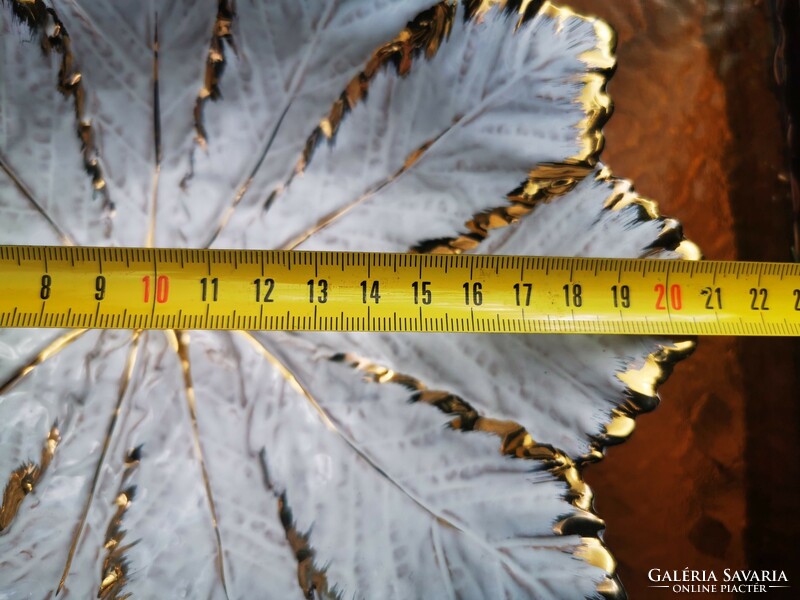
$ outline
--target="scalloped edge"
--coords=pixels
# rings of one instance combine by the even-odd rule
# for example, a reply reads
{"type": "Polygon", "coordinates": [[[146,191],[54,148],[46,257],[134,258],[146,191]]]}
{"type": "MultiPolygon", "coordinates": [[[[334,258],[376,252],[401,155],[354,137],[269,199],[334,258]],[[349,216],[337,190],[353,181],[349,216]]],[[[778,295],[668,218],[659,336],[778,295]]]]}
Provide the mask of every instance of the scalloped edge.
{"type": "MultiPolygon", "coordinates": [[[[437,240],[433,245],[416,247],[418,251],[456,253],[472,250],[486,238],[490,230],[508,225],[534,210],[539,204],[552,201],[573,189],[598,163],[605,141],[602,129],[613,113],[613,102],[605,89],[616,67],[616,34],[610,25],[600,19],[578,13],[569,8],[557,6],[548,0],[542,4],[538,12],[558,21],[560,28],[567,19],[579,19],[591,23],[598,40],[596,48],[579,56],[589,68],[580,80],[584,85],[580,101],[586,116],[578,126],[582,143],[582,152],[558,164],[539,165],[530,172],[527,182],[508,196],[510,205],[477,215],[466,224],[469,233],[447,240],[437,240]]],[[[602,433],[593,439],[590,452],[574,461],[556,449],[530,441],[541,450],[547,448],[556,452],[547,459],[557,462],[550,470],[569,485],[568,501],[586,516],[577,519],[582,523],[556,523],[554,532],[564,535],[579,532],[582,544],[575,556],[605,571],[607,576],[596,586],[597,595],[610,600],[621,600],[628,597],[616,572],[616,561],[600,535],[606,525],[594,511],[592,492],[582,476],[583,468],[604,458],[606,448],[624,442],[635,431],[635,418],[656,408],[660,401],[658,389],[670,375],[676,364],[691,354],[696,349],[696,338],[674,338],[672,342],[662,344],[647,356],[642,366],[617,373],[617,378],[626,386],[623,392],[624,403],[611,411],[602,433]]],[[[698,246],[685,238],[680,222],[661,215],[655,202],[636,194],[630,181],[613,176],[609,168],[604,165],[595,178],[613,184],[613,191],[606,202],[604,209],[616,211],[632,205],[640,208],[638,222],[660,221],[663,227],[644,255],[671,250],[681,260],[702,260],[702,254],[698,246]]],[[[479,10],[486,11],[496,5],[508,7],[508,0],[483,0],[479,10]]],[[[519,5],[520,24],[530,16],[530,0],[525,0],[519,5]]]]}
{"type": "MultiPolygon", "coordinates": [[[[603,425],[603,433],[593,439],[590,452],[575,462],[578,480],[592,497],[583,477],[583,468],[604,458],[606,448],[626,441],[633,433],[637,416],[655,409],[659,403],[658,389],[667,379],[677,363],[691,355],[696,347],[696,338],[674,338],[672,342],[661,345],[647,356],[643,366],[618,373],[616,377],[626,385],[623,395],[625,402],[611,411],[609,421],[603,425]]],[[[585,122],[587,133],[583,134],[586,155],[581,163],[594,166],[604,146],[602,128],[611,116],[613,104],[605,89],[615,67],[616,34],[608,24],[599,19],[579,14],[567,8],[561,8],[546,2],[541,10],[555,18],[578,18],[592,22],[601,45],[595,52],[585,53],[581,58],[597,73],[587,83],[581,102],[587,115],[585,122]]],[[[605,209],[617,211],[629,206],[640,207],[639,222],[662,221],[662,228],[657,237],[648,249],[648,254],[660,251],[673,251],[680,260],[702,260],[702,253],[697,245],[685,238],[680,222],[664,217],[659,212],[657,203],[636,194],[630,181],[613,176],[609,168],[604,165],[596,179],[614,184],[614,191],[606,202],[605,209]]],[[[593,565],[606,571],[607,577],[597,585],[596,591],[602,597],[611,600],[621,600],[628,597],[616,572],[616,561],[601,537],[600,528],[595,534],[582,538],[586,546],[575,554],[593,565]]],[[[589,512],[599,519],[590,500],[589,512]]]]}
{"type": "MultiPolygon", "coordinates": [[[[615,68],[616,34],[606,22],[545,1],[534,13],[531,0],[516,3],[508,0],[482,0],[474,10],[476,15],[497,6],[519,12],[518,26],[534,15],[544,15],[557,21],[560,28],[567,19],[578,19],[592,23],[599,42],[596,47],[580,56],[589,69],[579,80],[585,85],[580,100],[585,116],[577,126],[581,143],[580,153],[560,163],[539,165],[530,172],[527,182],[509,195],[510,205],[476,216],[467,223],[468,233],[423,249],[428,252],[458,253],[472,249],[485,238],[489,230],[513,223],[542,203],[556,199],[568,192],[592,171],[597,164],[605,142],[602,129],[613,111],[613,104],[605,88],[615,68]]],[[[688,337],[663,345],[646,357],[643,367],[618,373],[616,377],[626,385],[623,405],[611,411],[603,432],[593,440],[590,452],[574,461],[550,445],[540,444],[525,436],[519,442],[519,449],[531,458],[549,463],[549,470],[568,485],[567,499],[579,513],[555,524],[553,530],[558,535],[579,535],[582,542],[574,556],[604,571],[607,575],[597,584],[596,593],[605,598],[617,600],[628,597],[616,573],[616,561],[600,536],[606,524],[594,513],[592,491],[583,479],[582,468],[603,458],[607,447],[624,442],[634,432],[636,416],[655,409],[659,402],[658,388],[668,378],[676,364],[694,352],[697,340],[688,337]]],[[[656,203],[637,195],[628,181],[614,177],[605,166],[596,178],[614,183],[615,191],[606,203],[606,210],[619,210],[632,204],[641,208],[640,221],[660,220],[664,224],[650,251],[670,250],[683,260],[699,260],[703,257],[698,247],[684,237],[679,222],[661,217],[656,203]]],[[[333,134],[324,127],[330,120],[322,122],[319,129],[327,138],[333,134]]],[[[437,32],[439,41],[446,33],[446,28],[437,32]]]]}

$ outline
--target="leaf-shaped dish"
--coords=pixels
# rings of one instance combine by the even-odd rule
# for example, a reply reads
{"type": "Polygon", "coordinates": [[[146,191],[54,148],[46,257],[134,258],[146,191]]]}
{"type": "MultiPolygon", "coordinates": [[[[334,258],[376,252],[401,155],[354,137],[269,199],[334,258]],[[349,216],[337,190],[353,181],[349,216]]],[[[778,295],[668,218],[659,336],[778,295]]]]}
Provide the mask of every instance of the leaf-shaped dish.
{"type": "MultiPolygon", "coordinates": [[[[631,433],[634,415],[656,405],[656,387],[693,343],[629,337],[191,333],[130,332],[0,331],[0,476],[8,477],[0,513],[0,587],[4,598],[47,597],[56,589],[78,597],[148,597],[567,598],[623,595],[580,469],[631,433]]],[[[614,65],[612,33],[605,24],[544,2],[431,1],[227,2],[175,0],[155,6],[71,0],[51,9],[40,0],[10,0],[2,12],[0,242],[282,248],[697,258],[678,226],[597,162],[610,103],[604,87],[614,65]]]]}

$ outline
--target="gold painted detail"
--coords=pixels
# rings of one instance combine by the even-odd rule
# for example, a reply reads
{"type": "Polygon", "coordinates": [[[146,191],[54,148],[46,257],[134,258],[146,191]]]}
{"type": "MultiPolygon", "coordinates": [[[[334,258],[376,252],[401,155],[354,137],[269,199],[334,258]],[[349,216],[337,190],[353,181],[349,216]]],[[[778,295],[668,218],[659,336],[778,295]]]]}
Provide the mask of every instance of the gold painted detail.
{"type": "MultiPolygon", "coordinates": [[[[603,433],[592,441],[591,450],[578,461],[581,465],[602,460],[606,446],[619,444],[631,436],[635,428],[635,419],[638,415],[653,410],[659,403],[658,388],[669,376],[677,363],[692,354],[696,346],[696,338],[676,338],[662,343],[646,357],[643,364],[630,367],[618,373],[617,377],[625,386],[623,403],[611,411],[609,422],[605,424],[603,433]]],[[[605,210],[618,211],[632,207],[638,210],[637,220],[641,222],[654,221],[659,222],[660,230],[654,242],[646,249],[644,256],[652,256],[665,251],[674,252],[680,260],[702,260],[702,254],[697,245],[685,238],[680,223],[673,219],[661,217],[656,202],[637,195],[629,181],[614,177],[608,167],[604,167],[597,173],[597,179],[612,184],[612,192],[604,203],[605,210]]]]}
{"type": "Polygon", "coordinates": [[[682,355],[692,351],[694,347],[693,341],[684,340],[669,346],[664,346],[647,357],[643,365],[638,368],[632,368],[618,375],[618,379],[627,385],[628,389],[636,394],[648,397],[656,396],[658,386],[664,382],[671,372],[677,354],[682,355]]]}
{"type": "Polygon", "coordinates": [[[9,377],[4,382],[0,383],[0,395],[5,394],[15,386],[36,368],[47,360],[60,352],[76,340],[86,333],[87,329],[71,330],[55,339],[49,343],[32,358],[9,377]]]}
{"type": "Polygon", "coordinates": [[[196,142],[202,149],[207,147],[207,134],[203,124],[203,111],[205,103],[209,100],[216,101],[221,97],[219,83],[225,67],[225,44],[229,44],[235,55],[237,51],[232,34],[232,22],[236,15],[235,4],[230,0],[219,0],[218,4],[217,13],[207,58],[203,86],[199,92],[196,101],[194,111],[194,121],[196,133],[196,142]]]}
{"type": "MultiPolygon", "coordinates": [[[[590,173],[597,162],[604,143],[602,128],[612,112],[612,104],[605,87],[615,65],[615,34],[608,25],[599,20],[581,16],[571,10],[532,0],[468,0],[464,2],[467,18],[481,19],[491,8],[519,14],[516,28],[540,13],[557,22],[559,28],[572,18],[592,23],[598,43],[596,47],[581,54],[580,58],[586,66],[586,72],[576,80],[584,85],[579,100],[585,116],[576,124],[580,150],[562,162],[538,164],[532,168],[526,181],[506,196],[510,204],[477,214],[465,224],[466,232],[456,237],[422,241],[411,249],[416,252],[459,253],[475,248],[488,234],[490,230],[513,223],[540,205],[568,192],[590,173]]],[[[332,141],[345,117],[366,97],[371,81],[382,68],[393,65],[398,76],[408,75],[417,57],[432,58],[449,36],[457,11],[457,0],[444,0],[417,16],[394,39],[378,48],[367,62],[363,70],[349,82],[328,113],[309,136],[293,173],[269,195],[263,210],[268,210],[275,198],[291,184],[295,175],[304,171],[322,140],[332,141]]],[[[410,153],[401,168],[344,207],[322,218],[319,223],[295,237],[283,249],[293,249],[312,235],[329,225],[393,181],[420,159],[436,139],[434,138],[410,153]]],[[[249,186],[251,177],[239,191],[210,238],[208,246],[226,225],[249,186]]]]}
{"type": "Polygon", "coordinates": [[[605,578],[598,583],[596,587],[596,590],[599,596],[607,600],[625,600],[627,595],[618,577],[611,578],[605,578]]]}
{"type": "Polygon", "coordinates": [[[16,516],[22,502],[27,495],[33,492],[36,486],[52,461],[57,447],[61,439],[58,428],[54,425],[51,429],[42,447],[39,465],[29,462],[22,465],[12,472],[6,485],[0,507],[0,533],[4,532],[11,524],[16,516]]]}
{"type": "MultiPolygon", "coordinates": [[[[363,70],[348,83],[338,99],[333,104],[327,116],[323,118],[306,140],[304,148],[294,168],[282,183],[272,190],[264,204],[263,210],[267,211],[275,200],[292,182],[297,174],[304,171],[318,145],[324,140],[331,141],[337,132],[342,120],[366,95],[370,82],[385,65],[393,64],[398,74],[402,76],[408,73],[414,60],[422,53],[428,58],[435,55],[441,44],[449,35],[456,12],[455,0],[443,0],[434,6],[418,15],[391,41],[379,47],[372,55],[363,70]]],[[[279,118],[260,159],[246,181],[237,191],[230,205],[226,208],[204,247],[210,247],[219,234],[227,225],[242,199],[249,189],[256,172],[260,167],[288,110],[288,104],[279,118]]],[[[311,231],[300,234],[291,244],[295,245],[365,200],[373,192],[368,192],[346,207],[327,217],[311,231]]],[[[393,180],[396,174],[378,185],[378,189],[393,180]]],[[[411,163],[416,159],[410,156],[411,163]]]]}
{"type": "MultiPolygon", "coordinates": [[[[459,253],[473,249],[488,236],[489,231],[515,222],[541,204],[546,203],[570,191],[594,169],[604,144],[602,128],[612,112],[612,103],[606,91],[606,85],[615,65],[615,35],[608,25],[596,19],[587,18],[545,2],[541,7],[542,14],[557,21],[561,25],[571,19],[578,19],[592,23],[598,43],[596,47],[580,56],[587,70],[578,80],[583,85],[579,100],[585,116],[576,124],[580,149],[578,153],[558,163],[544,163],[532,167],[525,182],[507,195],[509,204],[476,214],[465,225],[467,231],[455,237],[421,241],[412,248],[413,252],[436,253],[459,253]]],[[[365,98],[371,81],[381,68],[393,63],[399,76],[405,76],[411,71],[414,60],[422,54],[427,59],[432,58],[449,35],[456,15],[456,3],[445,1],[420,14],[395,38],[375,51],[363,71],[351,80],[328,114],[309,137],[295,171],[280,189],[290,185],[295,174],[303,171],[311,160],[314,151],[323,139],[332,140],[346,115],[365,98]]],[[[318,223],[289,242],[283,249],[293,249],[312,235],[329,225],[395,180],[418,161],[436,141],[435,137],[410,153],[400,169],[342,208],[322,218],[318,223]]],[[[467,18],[481,19],[491,8],[520,14],[516,28],[537,14],[540,2],[512,0],[484,0],[465,3],[467,18]]]]}
{"type": "Polygon", "coordinates": [[[568,496],[572,504],[582,510],[591,511],[592,492],[582,479],[573,461],[561,451],[550,445],[536,442],[522,425],[513,421],[495,419],[482,416],[467,402],[458,396],[446,391],[428,389],[424,383],[417,379],[408,375],[402,374],[352,354],[336,354],[330,360],[346,364],[363,373],[368,381],[384,384],[391,383],[400,385],[413,392],[412,401],[428,404],[453,417],[449,424],[453,429],[464,431],[480,431],[495,434],[501,441],[499,450],[502,454],[516,458],[531,459],[545,462],[549,470],[569,486],[568,496]]]}
{"type": "Polygon", "coordinates": [[[224,554],[217,510],[207,466],[200,439],[200,433],[197,418],[197,410],[196,399],[191,372],[191,367],[189,351],[189,333],[182,331],[168,330],[164,332],[172,348],[178,355],[183,373],[187,405],[191,424],[191,429],[195,453],[199,463],[216,542],[217,558],[217,568],[225,597],[230,598],[228,591],[225,573],[224,554]]]}
{"type": "Polygon", "coordinates": [[[498,8],[511,15],[518,14],[517,28],[523,23],[534,16],[541,11],[544,3],[542,0],[462,0],[465,7],[467,18],[480,21],[483,17],[493,9],[498,8]]]}
{"type": "Polygon", "coordinates": [[[133,333],[131,340],[131,346],[126,360],[125,367],[120,379],[114,411],[110,416],[103,443],[86,497],[85,497],[81,515],[74,529],[64,568],[56,592],[57,596],[64,588],[67,580],[77,547],[83,533],[87,518],[99,481],[102,470],[116,427],[122,404],[127,394],[128,388],[132,379],[137,361],[141,331],[139,330],[133,333]]]}
{"type": "Polygon", "coordinates": [[[107,218],[113,217],[114,207],[109,195],[101,167],[91,120],[85,117],[85,104],[86,94],[81,74],[75,63],[70,36],[59,19],[55,10],[47,6],[43,0],[11,0],[10,4],[14,15],[40,36],[40,46],[44,53],[55,52],[61,55],[61,64],[58,76],[57,88],[63,96],[72,98],[77,126],[76,132],[81,144],[84,167],[91,178],[94,190],[101,197],[103,210],[107,218]]]}
{"type": "Polygon", "coordinates": [[[129,597],[130,593],[123,593],[128,580],[129,565],[125,552],[137,542],[122,544],[127,533],[123,526],[123,518],[135,496],[136,486],[129,484],[129,480],[141,460],[141,447],[136,447],[127,453],[122,479],[114,501],[115,511],[107,527],[104,542],[104,548],[106,552],[101,569],[101,581],[97,596],[102,600],[124,600],[129,597]]]}
{"type": "Polygon", "coordinates": [[[593,492],[583,478],[579,464],[553,445],[536,442],[522,424],[507,420],[500,420],[482,416],[465,400],[447,391],[431,390],[420,380],[351,354],[338,354],[330,358],[334,361],[343,363],[363,373],[368,381],[381,384],[391,383],[400,385],[412,391],[412,401],[426,403],[453,417],[449,425],[454,429],[466,432],[479,431],[493,434],[500,438],[500,452],[509,457],[538,461],[554,476],[568,486],[565,498],[575,509],[575,513],[557,522],[552,529],[556,535],[579,535],[581,539],[576,556],[606,572],[600,586],[605,590],[617,590],[616,595],[603,592],[605,598],[624,598],[624,591],[616,576],[616,563],[599,536],[606,524],[593,512],[593,492]]]}
{"type": "Polygon", "coordinates": [[[315,552],[309,542],[309,532],[303,533],[298,530],[285,491],[278,491],[270,479],[265,449],[261,449],[259,456],[265,486],[276,499],[279,518],[285,533],[286,539],[297,561],[297,573],[298,583],[305,598],[311,598],[321,600],[338,600],[342,597],[340,592],[334,588],[330,588],[326,573],[326,568],[317,566],[315,562],[315,552]]]}
{"type": "Polygon", "coordinates": [[[66,246],[74,246],[75,242],[48,213],[44,207],[35,197],[32,191],[28,186],[16,172],[0,152],[0,169],[6,174],[17,189],[30,203],[43,219],[44,218],[57,234],[61,243],[66,246]]]}
{"type": "MultiPolygon", "coordinates": [[[[598,42],[595,48],[581,55],[588,71],[579,79],[583,85],[580,100],[585,116],[578,125],[582,152],[560,163],[538,165],[532,169],[526,182],[506,196],[511,204],[477,214],[465,224],[467,232],[454,238],[422,241],[412,251],[432,253],[459,253],[475,249],[488,235],[490,231],[516,222],[540,204],[550,202],[570,191],[596,167],[604,145],[602,128],[611,116],[613,104],[605,89],[615,66],[616,34],[606,23],[545,2],[539,12],[558,21],[559,28],[572,17],[588,21],[593,25],[598,42]]],[[[612,412],[602,434],[592,441],[590,452],[574,462],[555,449],[536,444],[520,425],[474,417],[474,411],[464,409],[469,405],[445,392],[426,392],[417,389],[421,399],[438,397],[437,406],[457,409],[453,427],[460,428],[474,420],[473,428],[496,433],[502,440],[501,452],[516,456],[551,461],[550,469],[569,484],[572,504],[590,515],[587,522],[582,514],[578,519],[557,524],[556,533],[570,531],[576,524],[583,528],[596,526],[591,509],[591,491],[582,479],[582,466],[603,459],[605,447],[623,442],[634,432],[636,416],[654,408],[658,402],[657,388],[667,378],[676,364],[695,350],[696,339],[680,339],[661,345],[647,357],[643,366],[619,373],[618,378],[626,385],[625,402],[612,412]]],[[[680,224],[675,220],[661,218],[656,203],[634,194],[630,182],[614,177],[606,166],[596,176],[598,180],[613,183],[614,190],[605,204],[607,210],[620,210],[628,206],[638,207],[640,221],[658,220],[662,229],[646,254],[650,255],[666,250],[675,252],[682,260],[700,260],[703,255],[696,245],[684,237],[680,224]]],[[[597,592],[606,599],[626,598],[625,591],[614,571],[614,559],[597,534],[583,538],[590,541],[577,555],[594,565],[605,569],[608,575],[597,587],[597,592]]],[[[474,2],[478,16],[498,4],[508,7],[504,0],[481,0],[474,2]]],[[[377,374],[376,381],[393,380],[393,375],[389,371],[377,374]]],[[[397,381],[414,389],[407,381],[397,381]]]]}
{"type": "Polygon", "coordinates": [[[391,64],[395,66],[396,72],[401,77],[407,75],[418,56],[423,55],[428,59],[432,58],[449,35],[456,12],[456,4],[451,0],[445,0],[416,16],[394,39],[378,48],[373,54],[362,71],[349,82],[326,116],[308,138],[301,158],[296,168],[296,172],[302,172],[311,159],[313,152],[323,139],[331,140],[335,136],[345,116],[354,109],[357,104],[365,98],[371,81],[381,69],[391,64]]]}
{"type": "Polygon", "coordinates": [[[582,465],[603,459],[605,447],[623,442],[632,435],[635,428],[635,418],[641,414],[652,411],[659,404],[658,388],[669,376],[677,363],[690,355],[696,347],[696,338],[685,338],[659,344],[656,350],[649,354],[641,366],[629,368],[615,375],[626,387],[623,393],[624,401],[621,405],[611,411],[610,419],[604,426],[604,431],[592,441],[590,451],[578,460],[582,465]]]}
{"type": "MultiPolygon", "coordinates": [[[[248,332],[238,332],[285,378],[286,382],[300,394],[305,397],[319,415],[322,423],[341,438],[356,454],[375,470],[377,474],[439,523],[444,526],[463,533],[463,529],[449,519],[447,514],[441,512],[423,502],[412,492],[401,483],[389,476],[349,434],[341,429],[320,403],[285,363],[268,349],[265,344],[248,332]]],[[[503,553],[496,551],[492,545],[484,546],[491,554],[495,554],[500,560],[505,560],[503,553]]],[[[343,355],[336,360],[342,360],[343,355]]]]}
{"type": "MultiPolygon", "coordinates": [[[[545,1],[537,13],[556,21],[560,29],[568,20],[579,20],[591,23],[597,40],[596,47],[581,54],[580,58],[587,70],[576,80],[582,85],[579,100],[584,116],[576,126],[580,149],[578,153],[560,162],[538,164],[531,169],[525,182],[507,194],[508,204],[475,214],[465,225],[466,231],[456,237],[421,241],[410,250],[417,252],[455,254],[475,249],[488,235],[491,230],[511,225],[535,209],[538,205],[548,203],[569,192],[595,168],[604,145],[602,128],[611,116],[613,104],[605,89],[616,65],[615,51],[616,37],[612,29],[602,21],[580,15],[566,8],[558,7],[545,1]]],[[[489,10],[497,6],[520,14],[517,27],[537,14],[535,2],[502,0],[482,0],[467,4],[468,13],[479,19],[489,10]]]]}
{"type": "Polygon", "coordinates": [[[680,259],[697,261],[702,259],[702,253],[698,246],[684,237],[682,227],[677,220],[662,217],[659,212],[657,203],[640,196],[634,191],[631,182],[613,176],[607,166],[598,172],[597,180],[613,183],[613,190],[605,202],[604,207],[609,210],[616,211],[633,206],[637,208],[639,212],[638,221],[660,221],[661,229],[656,239],[651,245],[645,256],[653,255],[661,251],[674,251],[680,259]]]}
{"type": "MultiPolygon", "coordinates": [[[[458,253],[475,249],[493,229],[512,224],[541,204],[550,202],[566,194],[594,170],[603,145],[601,128],[611,114],[612,104],[604,89],[614,64],[613,54],[615,39],[613,31],[603,22],[589,18],[602,43],[583,59],[592,61],[596,69],[588,73],[589,83],[581,100],[588,117],[581,124],[586,127],[584,138],[586,143],[584,156],[570,159],[564,163],[539,165],[532,170],[526,182],[507,196],[512,204],[475,215],[466,225],[468,232],[455,238],[425,241],[414,247],[412,251],[428,253],[458,253]]],[[[602,434],[592,441],[591,450],[577,461],[580,466],[602,459],[605,447],[623,442],[634,432],[635,417],[654,408],[658,403],[657,389],[667,378],[677,363],[690,355],[696,347],[696,338],[679,338],[661,345],[647,357],[643,366],[626,370],[616,376],[626,385],[625,402],[612,411],[602,434]]],[[[604,166],[595,174],[596,180],[612,184],[612,191],[604,205],[605,210],[618,211],[631,206],[638,208],[638,222],[659,221],[660,232],[644,254],[650,256],[666,251],[674,252],[681,260],[702,260],[702,253],[696,244],[686,239],[679,221],[661,216],[656,202],[639,196],[629,181],[615,177],[608,167],[604,166]]],[[[578,16],[571,11],[545,3],[543,10],[552,17],[562,19],[578,16]]]]}
{"type": "MultiPolygon", "coordinates": [[[[26,463],[17,468],[10,476],[4,491],[2,503],[0,507],[0,532],[5,531],[14,519],[25,496],[32,492],[51,462],[60,439],[60,434],[55,424],[50,431],[43,447],[39,464],[26,463]]],[[[58,337],[48,344],[0,385],[0,396],[8,392],[35,369],[39,365],[58,353],[84,334],[87,330],[74,330],[58,337]]]]}
{"type": "MultiPolygon", "coordinates": [[[[561,163],[540,165],[532,169],[525,183],[507,196],[511,205],[474,216],[467,224],[468,234],[417,249],[423,251],[458,253],[475,247],[491,229],[512,223],[541,203],[549,201],[569,191],[594,168],[603,143],[601,128],[612,110],[604,89],[613,64],[613,33],[600,21],[593,21],[601,43],[582,57],[589,67],[581,100],[586,115],[579,126],[583,133],[581,154],[561,163]]],[[[453,3],[445,2],[422,14],[391,42],[377,51],[363,73],[351,81],[342,96],[307,144],[299,169],[304,167],[320,138],[334,136],[342,118],[365,94],[369,81],[381,65],[394,62],[400,75],[407,73],[416,54],[433,55],[449,31],[454,13],[453,3]]],[[[418,400],[432,404],[454,416],[452,424],[456,429],[489,431],[501,437],[501,451],[512,456],[547,461],[550,469],[568,484],[573,505],[591,515],[591,492],[582,480],[580,466],[554,448],[536,443],[519,424],[480,417],[466,402],[445,392],[426,390],[424,386],[417,389],[418,400]]],[[[49,30],[51,35],[41,33],[44,51],[54,50],[62,54],[62,67],[59,77],[59,91],[74,98],[79,136],[84,145],[84,162],[96,188],[108,200],[94,145],[91,124],[83,119],[84,91],[79,73],[74,67],[69,38],[53,11],[40,0],[11,0],[16,15],[34,29],[49,30]]],[[[695,341],[687,340],[664,346],[649,356],[642,367],[618,375],[631,393],[630,402],[616,411],[606,428],[606,438],[597,441],[596,450],[587,460],[600,458],[604,445],[625,439],[633,431],[633,418],[648,406],[638,396],[656,397],[658,385],[666,378],[676,362],[691,353],[695,341]]],[[[701,256],[696,246],[684,239],[672,222],[665,221],[659,242],[662,248],[672,249],[683,258],[697,260],[701,256]]],[[[589,536],[581,557],[613,572],[613,562],[599,539],[589,536]]],[[[655,204],[631,194],[624,194],[607,206],[611,210],[617,210],[634,203],[650,219],[659,218],[655,204]]],[[[381,373],[370,373],[377,381],[399,383],[411,387],[411,379],[384,369],[381,373]]],[[[546,3],[542,10],[545,15],[564,20],[578,15],[546,3]]],[[[622,593],[611,576],[597,590],[615,598],[622,593]]],[[[216,26],[208,63],[214,60],[214,40],[223,41],[228,34],[216,26]]],[[[498,2],[482,0],[476,11],[485,10],[498,2]]],[[[568,530],[571,524],[565,521],[557,525],[558,533],[568,530]]],[[[0,515],[5,519],[7,486],[0,515]]],[[[603,524],[588,516],[585,523],[603,524]]],[[[46,469],[44,457],[37,478],[46,469]]],[[[49,439],[55,452],[58,438],[49,439]]],[[[518,3],[520,12],[531,3],[518,3]]],[[[420,157],[409,156],[408,166],[420,157]]],[[[27,475],[20,473],[20,485],[27,475]]],[[[601,177],[612,177],[605,170],[601,177]]]]}
{"type": "Polygon", "coordinates": [[[524,184],[507,195],[510,204],[478,213],[465,223],[466,232],[454,237],[422,241],[411,248],[411,252],[442,254],[457,254],[477,248],[481,242],[485,240],[491,230],[503,227],[515,223],[524,216],[532,212],[538,205],[548,203],[572,190],[580,181],[591,173],[593,167],[588,164],[566,162],[559,164],[545,164],[537,166],[530,172],[527,180],[524,184]]]}

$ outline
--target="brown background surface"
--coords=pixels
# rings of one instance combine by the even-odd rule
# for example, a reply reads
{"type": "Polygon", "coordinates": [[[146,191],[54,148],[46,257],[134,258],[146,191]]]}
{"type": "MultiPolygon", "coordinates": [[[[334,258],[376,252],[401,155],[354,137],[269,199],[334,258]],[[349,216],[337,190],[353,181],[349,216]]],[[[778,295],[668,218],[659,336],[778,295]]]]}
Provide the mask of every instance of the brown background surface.
{"type": "MultiPolygon", "coordinates": [[[[686,236],[699,244],[707,258],[788,261],[792,255],[792,206],[783,91],[775,80],[776,24],[785,2],[702,0],[565,0],[564,4],[606,20],[618,31],[618,68],[609,88],[616,110],[606,129],[606,148],[603,158],[616,174],[633,180],[639,193],[658,201],[663,213],[681,220],[686,236]]],[[[662,404],[654,413],[640,417],[632,440],[608,451],[608,459],[587,469],[586,475],[596,494],[596,508],[607,524],[606,540],[619,563],[619,574],[631,598],[671,597],[671,591],[648,589],[648,569],[684,569],[760,568],[786,570],[792,589],[775,591],[767,597],[798,597],[800,553],[800,409],[800,353],[795,340],[768,339],[703,338],[694,356],[680,365],[661,391],[662,404]]]]}

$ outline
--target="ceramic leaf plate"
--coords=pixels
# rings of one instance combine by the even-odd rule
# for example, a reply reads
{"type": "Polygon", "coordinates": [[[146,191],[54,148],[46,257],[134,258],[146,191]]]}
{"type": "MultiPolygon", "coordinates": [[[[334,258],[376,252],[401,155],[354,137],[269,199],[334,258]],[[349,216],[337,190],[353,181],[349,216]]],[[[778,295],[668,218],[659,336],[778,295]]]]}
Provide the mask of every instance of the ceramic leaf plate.
{"type": "MultiPolygon", "coordinates": [[[[0,598],[209,598],[615,598],[624,595],[580,469],[631,433],[634,415],[656,405],[656,387],[693,343],[634,337],[8,330],[0,332],[0,598]]],[[[697,258],[679,227],[598,162],[610,101],[604,88],[614,66],[612,34],[606,24],[536,1],[326,0],[174,0],[158,2],[6,0],[0,7],[0,243],[131,245],[697,258]]]]}

